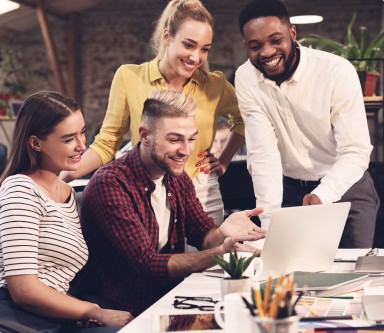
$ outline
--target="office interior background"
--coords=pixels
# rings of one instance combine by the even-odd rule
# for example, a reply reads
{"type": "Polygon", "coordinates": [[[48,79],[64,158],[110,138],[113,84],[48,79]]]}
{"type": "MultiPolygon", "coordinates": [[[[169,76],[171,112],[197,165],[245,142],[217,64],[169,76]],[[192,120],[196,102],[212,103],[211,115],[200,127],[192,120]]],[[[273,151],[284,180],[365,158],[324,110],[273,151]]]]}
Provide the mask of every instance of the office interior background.
{"type": "MultiPolygon", "coordinates": [[[[17,0],[21,8],[0,16],[0,53],[3,58],[0,69],[0,96],[3,92],[4,68],[9,50],[14,53],[17,67],[23,72],[39,73],[44,75],[23,75],[26,82],[26,91],[20,99],[35,91],[45,89],[63,91],[76,99],[82,107],[88,130],[88,144],[100,126],[105,114],[111,81],[116,70],[123,63],[142,63],[153,58],[149,42],[155,21],[169,0],[17,0]],[[52,54],[56,55],[56,63],[52,64],[52,54]]],[[[347,35],[347,27],[354,13],[357,13],[355,32],[362,24],[368,28],[368,39],[374,38],[384,27],[384,0],[285,0],[291,16],[309,14],[323,16],[323,22],[301,25],[296,25],[299,39],[309,33],[321,34],[344,43],[347,35]]],[[[214,16],[215,30],[213,46],[209,56],[210,70],[222,70],[229,79],[236,68],[246,60],[246,55],[237,23],[238,13],[249,0],[201,0],[214,16]]],[[[384,182],[384,162],[379,162],[374,164],[371,171],[383,203],[384,182]]],[[[382,202],[378,222],[376,245],[384,248],[384,215],[382,202]]],[[[384,161],[383,151],[383,112],[381,108],[378,120],[380,125],[379,138],[379,160],[384,161]]],[[[4,142],[3,133],[0,133],[0,142],[4,142]]],[[[370,131],[373,127],[372,122],[369,118],[370,131]]],[[[3,125],[10,127],[13,125],[9,122],[3,125]]]]}
{"type": "MultiPolygon", "coordinates": [[[[32,76],[28,78],[26,95],[40,89],[49,89],[58,90],[50,63],[36,9],[40,1],[46,15],[47,26],[50,31],[57,56],[58,67],[62,75],[66,92],[75,96],[82,106],[90,135],[97,129],[103,119],[107,104],[110,85],[115,71],[123,63],[141,63],[152,58],[149,42],[154,22],[168,2],[164,0],[23,0],[17,2],[22,5],[19,9],[0,16],[0,51],[3,55],[9,50],[14,50],[17,60],[18,66],[30,70],[43,72],[44,76],[32,76]]],[[[314,14],[323,16],[323,22],[297,26],[298,38],[310,33],[322,34],[345,43],[347,26],[353,14],[357,13],[356,26],[365,25],[368,29],[368,36],[375,36],[384,26],[384,0],[284,0],[291,15],[314,14]]],[[[229,77],[236,68],[246,60],[246,56],[237,22],[238,13],[249,0],[202,0],[213,16],[215,21],[214,43],[209,59],[211,69],[220,69],[229,77]]]]}

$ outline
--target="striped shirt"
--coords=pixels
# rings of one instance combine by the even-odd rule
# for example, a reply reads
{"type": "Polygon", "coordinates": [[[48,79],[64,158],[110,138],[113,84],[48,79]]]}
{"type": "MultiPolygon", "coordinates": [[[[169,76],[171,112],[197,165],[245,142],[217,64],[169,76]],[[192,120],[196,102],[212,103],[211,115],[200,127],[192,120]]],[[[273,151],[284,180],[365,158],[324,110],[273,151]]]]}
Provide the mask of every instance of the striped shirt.
{"type": "Polygon", "coordinates": [[[0,287],[6,286],[5,277],[14,275],[35,274],[44,284],[61,292],[66,292],[69,287],[69,283],[75,275],[85,264],[88,258],[88,250],[81,231],[74,190],[73,189],[68,203],[57,203],[48,198],[30,177],[18,174],[8,177],[2,184],[0,190],[0,287]]]}

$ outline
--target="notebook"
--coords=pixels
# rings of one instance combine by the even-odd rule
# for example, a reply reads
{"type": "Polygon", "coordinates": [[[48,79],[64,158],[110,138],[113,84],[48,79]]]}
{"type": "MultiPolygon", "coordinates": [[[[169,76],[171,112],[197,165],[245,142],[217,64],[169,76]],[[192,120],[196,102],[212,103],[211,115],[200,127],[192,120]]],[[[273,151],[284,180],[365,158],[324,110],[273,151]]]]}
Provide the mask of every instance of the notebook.
{"type": "Polygon", "coordinates": [[[296,271],[316,272],[327,270],[332,266],[347,218],[351,204],[348,202],[330,204],[282,208],[275,211],[272,215],[264,245],[261,254],[264,264],[264,268],[260,280],[265,280],[270,275],[276,277],[296,271]]]}
{"type": "Polygon", "coordinates": [[[368,276],[367,274],[347,273],[330,273],[308,272],[304,272],[298,271],[294,273],[294,283],[297,285],[296,290],[300,291],[301,290],[311,290],[315,291],[328,290],[347,284],[361,280],[367,278],[368,276]]]}

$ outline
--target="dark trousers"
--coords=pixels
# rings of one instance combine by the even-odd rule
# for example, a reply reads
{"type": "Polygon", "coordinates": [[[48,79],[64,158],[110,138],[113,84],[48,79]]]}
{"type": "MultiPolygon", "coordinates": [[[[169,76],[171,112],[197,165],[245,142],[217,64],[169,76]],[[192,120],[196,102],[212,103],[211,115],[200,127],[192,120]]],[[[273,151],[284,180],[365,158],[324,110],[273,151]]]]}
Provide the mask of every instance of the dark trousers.
{"type": "Polygon", "coordinates": [[[0,333],[81,333],[116,333],[120,328],[106,327],[77,328],[75,322],[67,320],[60,320],[38,316],[28,312],[22,309],[14,303],[7,289],[5,288],[0,288],[0,333]]]}
{"type": "MultiPolygon", "coordinates": [[[[351,202],[351,207],[339,246],[341,248],[372,248],[377,214],[380,203],[379,198],[375,189],[373,181],[368,171],[366,171],[361,179],[357,182],[344,194],[339,202],[351,202]]],[[[304,182],[294,181],[284,176],[283,187],[284,185],[283,200],[283,207],[299,206],[302,205],[304,196],[312,192],[318,186],[314,182],[307,184],[304,182]]]]}

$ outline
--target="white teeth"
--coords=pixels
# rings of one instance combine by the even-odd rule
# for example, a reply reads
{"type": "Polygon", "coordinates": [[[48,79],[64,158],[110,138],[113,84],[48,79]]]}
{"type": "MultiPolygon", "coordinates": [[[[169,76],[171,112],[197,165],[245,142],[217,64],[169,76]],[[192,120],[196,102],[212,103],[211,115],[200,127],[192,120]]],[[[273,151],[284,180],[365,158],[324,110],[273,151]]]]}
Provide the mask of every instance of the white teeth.
{"type": "Polygon", "coordinates": [[[195,65],[193,64],[188,64],[187,62],[183,62],[184,65],[190,69],[194,69],[195,67],[195,65]]]}
{"type": "Polygon", "coordinates": [[[277,65],[278,61],[279,63],[280,57],[277,58],[274,58],[274,59],[270,61],[267,61],[264,63],[268,66],[273,66],[277,65]]]}

